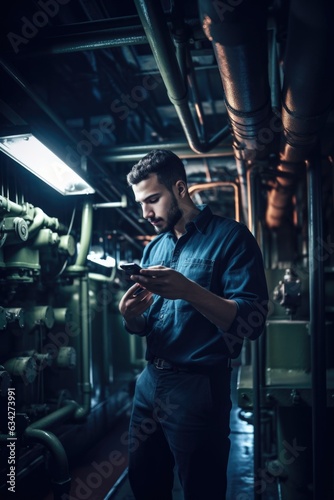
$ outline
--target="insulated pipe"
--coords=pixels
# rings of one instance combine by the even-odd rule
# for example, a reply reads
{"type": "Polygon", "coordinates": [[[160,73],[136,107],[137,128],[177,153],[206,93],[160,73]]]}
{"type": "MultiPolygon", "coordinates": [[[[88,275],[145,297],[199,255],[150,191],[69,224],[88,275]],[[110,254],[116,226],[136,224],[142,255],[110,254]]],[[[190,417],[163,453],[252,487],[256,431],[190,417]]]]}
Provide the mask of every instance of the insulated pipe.
{"type": "Polygon", "coordinates": [[[333,67],[334,41],[332,22],[334,15],[334,8],[332,2],[324,0],[317,2],[310,0],[292,0],[290,6],[286,55],[284,61],[284,79],[282,95],[282,117],[283,133],[281,139],[279,171],[291,173],[288,177],[278,177],[276,184],[268,195],[268,207],[266,215],[267,225],[271,228],[276,228],[283,225],[286,212],[289,207],[301,171],[305,172],[305,162],[314,149],[333,102],[333,95],[334,73],[333,67]]]}
{"type": "Polygon", "coordinates": [[[287,223],[291,223],[293,208],[293,196],[297,180],[300,180],[305,173],[305,163],[293,163],[281,161],[277,168],[277,175],[272,189],[268,195],[268,204],[265,219],[269,228],[274,229],[279,227],[287,223]]]}
{"type": "Polygon", "coordinates": [[[247,164],[252,161],[267,158],[277,134],[273,133],[270,125],[272,116],[268,72],[268,66],[266,1],[244,0],[234,7],[211,0],[198,0],[200,15],[205,35],[212,43],[219,69],[225,96],[225,103],[234,138],[233,146],[240,186],[241,202],[244,220],[247,224],[249,203],[247,197],[247,164]],[[268,141],[268,134],[272,134],[272,140],[268,141]]]}
{"type": "Polygon", "coordinates": [[[225,94],[225,102],[235,141],[238,152],[238,157],[245,160],[252,160],[265,157],[268,152],[268,145],[261,143],[261,134],[268,129],[271,116],[270,93],[268,79],[268,61],[266,23],[266,1],[244,0],[234,7],[212,0],[199,0],[199,8],[204,32],[207,38],[211,41],[216,57],[225,94]]]}
{"type": "Polygon", "coordinates": [[[168,96],[174,106],[190,147],[195,153],[205,153],[217,145],[230,134],[229,126],[226,126],[206,143],[201,142],[198,137],[196,128],[191,110],[188,103],[187,89],[184,82],[177,60],[175,53],[175,48],[170,35],[162,7],[159,1],[149,0],[135,0],[135,4],[143,25],[146,35],[167,90],[168,96]]]}

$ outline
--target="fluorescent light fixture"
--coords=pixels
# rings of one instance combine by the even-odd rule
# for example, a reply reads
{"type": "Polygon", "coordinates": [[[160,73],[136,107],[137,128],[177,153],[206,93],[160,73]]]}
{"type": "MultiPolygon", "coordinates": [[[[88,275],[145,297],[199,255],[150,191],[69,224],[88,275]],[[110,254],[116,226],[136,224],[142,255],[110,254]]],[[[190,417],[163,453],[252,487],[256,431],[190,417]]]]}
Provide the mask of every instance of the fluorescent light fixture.
{"type": "Polygon", "coordinates": [[[91,194],[96,191],[90,186],[75,172],[33,135],[30,132],[25,134],[8,136],[4,137],[0,137],[0,150],[12,158],[63,195],[74,195],[91,194]]]}
{"type": "MultiPolygon", "coordinates": [[[[107,268],[114,268],[116,263],[114,258],[109,255],[104,253],[103,248],[99,246],[94,246],[90,248],[90,251],[87,257],[87,259],[92,262],[107,268]]],[[[78,253],[80,249],[80,243],[77,244],[78,248],[78,253]]]]}
{"type": "Polygon", "coordinates": [[[101,257],[97,255],[92,252],[93,253],[88,254],[87,257],[88,260],[94,263],[102,266],[107,268],[111,268],[115,267],[115,259],[112,257],[108,255],[104,258],[101,257]]]}

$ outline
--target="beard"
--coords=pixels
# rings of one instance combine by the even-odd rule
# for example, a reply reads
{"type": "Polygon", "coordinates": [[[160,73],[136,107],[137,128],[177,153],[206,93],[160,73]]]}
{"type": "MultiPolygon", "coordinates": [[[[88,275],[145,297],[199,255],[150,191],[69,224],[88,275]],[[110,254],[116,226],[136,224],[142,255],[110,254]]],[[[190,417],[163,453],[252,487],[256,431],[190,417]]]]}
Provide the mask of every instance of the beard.
{"type": "Polygon", "coordinates": [[[165,226],[161,228],[155,227],[155,230],[157,234],[165,233],[173,230],[173,229],[177,223],[182,217],[182,212],[179,207],[175,196],[173,192],[172,195],[171,205],[168,211],[167,215],[166,226],[165,226]]]}

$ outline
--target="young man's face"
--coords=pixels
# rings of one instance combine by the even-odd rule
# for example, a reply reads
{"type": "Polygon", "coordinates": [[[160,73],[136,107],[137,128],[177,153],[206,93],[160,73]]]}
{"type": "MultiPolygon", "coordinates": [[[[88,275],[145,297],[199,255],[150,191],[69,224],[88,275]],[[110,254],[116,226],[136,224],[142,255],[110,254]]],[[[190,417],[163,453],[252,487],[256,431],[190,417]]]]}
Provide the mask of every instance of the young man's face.
{"type": "Polygon", "coordinates": [[[136,201],[141,205],[144,218],[148,220],[154,227],[157,234],[167,232],[173,229],[182,216],[175,194],[167,189],[166,186],[158,182],[157,174],[150,174],[149,178],[142,181],[137,184],[132,186],[136,201]]]}

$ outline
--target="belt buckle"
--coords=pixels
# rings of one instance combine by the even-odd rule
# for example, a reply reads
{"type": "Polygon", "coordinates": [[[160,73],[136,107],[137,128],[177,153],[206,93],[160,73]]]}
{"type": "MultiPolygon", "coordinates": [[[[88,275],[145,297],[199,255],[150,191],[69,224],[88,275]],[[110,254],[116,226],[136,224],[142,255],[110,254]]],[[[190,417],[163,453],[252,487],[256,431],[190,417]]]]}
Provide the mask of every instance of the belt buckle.
{"type": "Polygon", "coordinates": [[[165,361],[163,359],[159,358],[155,358],[154,363],[156,368],[160,370],[163,370],[164,368],[165,361]]]}

